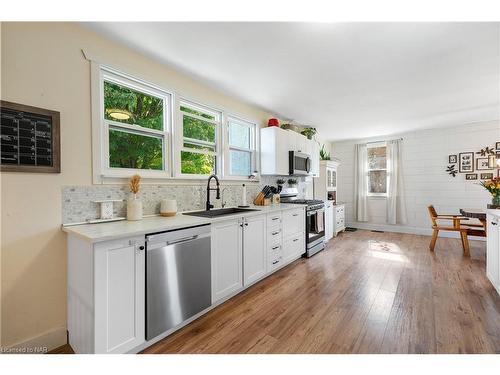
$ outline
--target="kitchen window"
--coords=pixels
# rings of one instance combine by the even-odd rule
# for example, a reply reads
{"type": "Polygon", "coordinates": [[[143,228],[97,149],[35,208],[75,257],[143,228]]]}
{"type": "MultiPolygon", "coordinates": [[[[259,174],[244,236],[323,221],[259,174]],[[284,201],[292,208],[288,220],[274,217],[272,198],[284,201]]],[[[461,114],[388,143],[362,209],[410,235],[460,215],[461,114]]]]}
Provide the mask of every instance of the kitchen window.
{"type": "Polygon", "coordinates": [[[117,177],[129,176],[134,173],[139,173],[145,177],[168,177],[169,169],[169,116],[171,105],[171,95],[161,90],[107,69],[101,68],[100,73],[100,115],[102,126],[101,130],[102,154],[101,163],[102,175],[106,176],[117,177]]]}
{"type": "Polygon", "coordinates": [[[179,109],[180,113],[182,133],[182,144],[180,148],[180,175],[189,175],[200,176],[204,175],[217,174],[220,162],[220,131],[222,114],[217,111],[201,105],[186,101],[181,101],[179,109]]]}
{"type": "Polygon", "coordinates": [[[228,152],[227,150],[228,159],[226,175],[233,177],[248,177],[254,172],[256,163],[255,160],[256,128],[256,124],[231,116],[229,116],[227,122],[228,144],[228,152]]]}
{"type": "Polygon", "coordinates": [[[378,142],[376,143],[368,144],[367,149],[368,192],[368,196],[381,196],[385,197],[387,193],[387,157],[386,142],[378,142]]]}

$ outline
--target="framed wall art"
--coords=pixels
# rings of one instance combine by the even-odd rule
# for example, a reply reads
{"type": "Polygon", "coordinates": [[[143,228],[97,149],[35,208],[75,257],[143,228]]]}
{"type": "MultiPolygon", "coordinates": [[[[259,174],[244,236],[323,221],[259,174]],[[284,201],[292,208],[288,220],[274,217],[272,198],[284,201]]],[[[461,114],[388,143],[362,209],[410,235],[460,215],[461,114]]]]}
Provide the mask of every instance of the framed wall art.
{"type": "Polygon", "coordinates": [[[495,150],[500,150],[500,142],[496,142],[495,148],[497,149],[495,150]]]}
{"type": "Polygon", "coordinates": [[[477,171],[484,170],[490,170],[488,158],[477,158],[476,161],[476,169],[477,171]]]}
{"type": "Polygon", "coordinates": [[[452,164],[457,163],[457,155],[449,155],[449,164],[452,164]]]}
{"type": "Polygon", "coordinates": [[[493,177],[493,173],[481,173],[480,175],[480,179],[482,180],[486,180],[494,178],[493,177]]]}
{"type": "Polygon", "coordinates": [[[474,172],[474,153],[472,152],[467,152],[463,153],[459,153],[459,172],[462,173],[467,173],[474,172]]]}
{"type": "Polygon", "coordinates": [[[477,173],[472,173],[470,174],[466,174],[465,178],[467,179],[465,180],[477,180],[478,178],[478,177],[477,173]]]}

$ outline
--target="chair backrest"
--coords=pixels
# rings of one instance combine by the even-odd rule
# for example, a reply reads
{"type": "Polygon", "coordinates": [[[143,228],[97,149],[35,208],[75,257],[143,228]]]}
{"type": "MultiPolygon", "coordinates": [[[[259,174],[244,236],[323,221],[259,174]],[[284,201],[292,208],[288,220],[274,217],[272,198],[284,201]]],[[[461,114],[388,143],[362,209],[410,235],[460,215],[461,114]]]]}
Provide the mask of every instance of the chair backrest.
{"type": "Polygon", "coordinates": [[[431,206],[428,206],[428,209],[431,220],[433,226],[435,226],[437,225],[436,221],[437,213],[433,205],[429,205],[431,206]]]}

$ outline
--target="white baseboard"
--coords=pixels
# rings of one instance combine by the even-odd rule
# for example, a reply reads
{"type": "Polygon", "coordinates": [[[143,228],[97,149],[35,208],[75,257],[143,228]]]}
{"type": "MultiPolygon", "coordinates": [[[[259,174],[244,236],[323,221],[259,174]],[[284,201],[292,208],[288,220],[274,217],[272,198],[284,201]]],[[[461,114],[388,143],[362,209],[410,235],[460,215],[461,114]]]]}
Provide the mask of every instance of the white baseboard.
{"type": "Polygon", "coordinates": [[[45,353],[64,345],[67,343],[67,332],[66,327],[60,327],[31,338],[22,342],[20,342],[3,349],[4,354],[28,353],[32,354],[45,353]]]}
{"type": "MultiPolygon", "coordinates": [[[[373,223],[357,222],[347,224],[348,227],[350,227],[367,230],[375,230],[387,232],[403,233],[412,234],[431,236],[432,234],[432,229],[430,228],[413,227],[401,225],[377,224],[373,223]]],[[[460,238],[458,233],[450,231],[440,231],[439,237],[456,238],[460,238]]],[[[486,241],[485,237],[470,236],[469,239],[471,240],[486,241]]]]}

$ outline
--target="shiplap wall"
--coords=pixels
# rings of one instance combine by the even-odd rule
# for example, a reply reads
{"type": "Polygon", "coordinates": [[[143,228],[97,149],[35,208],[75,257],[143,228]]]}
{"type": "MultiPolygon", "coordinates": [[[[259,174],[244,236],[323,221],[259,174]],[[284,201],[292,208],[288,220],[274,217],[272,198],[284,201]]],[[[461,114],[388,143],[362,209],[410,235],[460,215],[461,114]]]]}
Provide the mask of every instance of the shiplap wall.
{"type": "Polygon", "coordinates": [[[486,146],[493,146],[500,141],[500,121],[491,121],[437,129],[422,130],[391,136],[340,142],[333,142],[332,147],[332,155],[342,160],[338,172],[338,200],[346,203],[346,219],[349,226],[361,228],[411,233],[431,234],[427,205],[433,204],[438,212],[450,214],[458,213],[460,208],[485,208],[491,199],[489,193],[478,185],[478,181],[465,181],[465,174],[460,173],[454,178],[445,172],[448,162],[448,155],[471,151],[475,152],[486,146]],[[354,144],[383,139],[393,139],[403,137],[404,191],[408,220],[405,225],[390,225],[386,223],[386,198],[368,198],[369,222],[365,223],[356,222],[353,217],[354,163],[354,144]]]}

